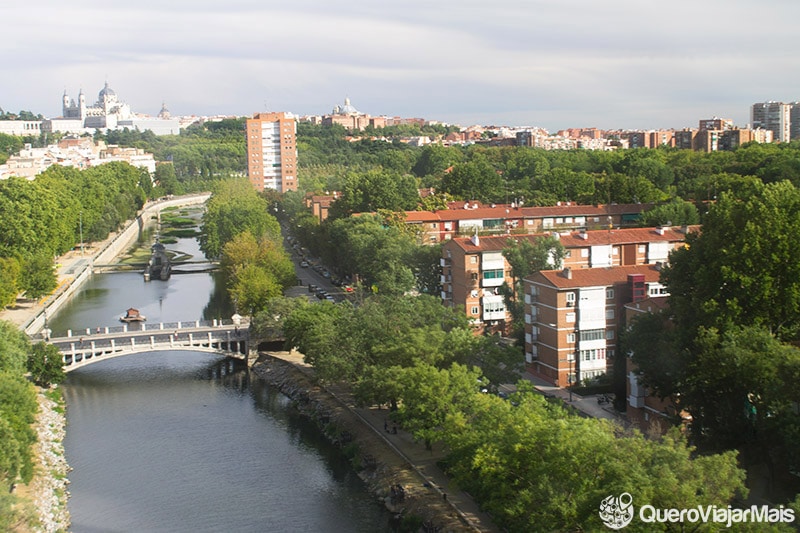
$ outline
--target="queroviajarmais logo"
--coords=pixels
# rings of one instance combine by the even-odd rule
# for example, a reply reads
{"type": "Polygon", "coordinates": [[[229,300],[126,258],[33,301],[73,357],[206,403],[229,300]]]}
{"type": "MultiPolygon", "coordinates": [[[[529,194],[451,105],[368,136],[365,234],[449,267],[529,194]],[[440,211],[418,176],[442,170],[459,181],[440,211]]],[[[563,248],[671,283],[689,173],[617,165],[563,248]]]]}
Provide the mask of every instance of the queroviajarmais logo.
{"type": "Polygon", "coordinates": [[[617,496],[610,495],[602,500],[599,507],[599,515],[604,524],[611,529],[618,530],[630,524],[633,518],[634,512],[634,508],[632,503],[633,499],[629,493],[625,492],[617,496]]]}

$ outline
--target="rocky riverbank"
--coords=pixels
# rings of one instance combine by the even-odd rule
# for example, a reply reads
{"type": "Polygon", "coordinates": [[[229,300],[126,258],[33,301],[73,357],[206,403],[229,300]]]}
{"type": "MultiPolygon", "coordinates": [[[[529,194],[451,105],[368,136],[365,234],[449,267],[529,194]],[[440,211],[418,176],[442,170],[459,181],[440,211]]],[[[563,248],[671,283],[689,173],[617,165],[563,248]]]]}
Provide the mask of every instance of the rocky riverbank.
{"type": "Polygon", "coordinates": [[[35,463],[35,472],[31,483],[19,490],[20,494],[34,504],[40,525],[33,531],[49,533],[62,532],[69,530],[70,518],[67,506],[69,492],[67,475],[70,469],[65,458],[63,442],[66,432],[66,422],[63,400],[57,402],[52,399],[54,391],[40,389],[37,395],[39,407],[34,427],[37,437],[37,441],[32,450],[35,463]]]}
{"type": "Polygon", "coordinates": [[[437,488],[433,486],[365,422],[354,411],[345,391],[332,392],[318,385],[313,378],[312,370],[265,354],[252,366],[252,370],[257,376],[278,389],[292,399],[296,408],[315,422],[332,442],[340,446],[370,490],[395,516],[409,530],[415,530],[424,525],[443,531],[454,532],[479,530],[463,521],[437,488]]]}

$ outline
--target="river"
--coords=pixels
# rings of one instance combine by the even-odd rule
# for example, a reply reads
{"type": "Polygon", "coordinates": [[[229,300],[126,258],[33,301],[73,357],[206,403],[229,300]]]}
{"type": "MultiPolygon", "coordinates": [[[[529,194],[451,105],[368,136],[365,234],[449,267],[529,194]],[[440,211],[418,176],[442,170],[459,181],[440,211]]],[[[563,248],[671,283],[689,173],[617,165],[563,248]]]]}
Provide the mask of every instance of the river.
{"type": "MultiPolygon", "coordinates": [[[[134,355],[96,363],[69,373],[63,387],[67,408],[66,458],[72,468],[69,505],[74,533],[119,532],[258,532],[281,531],[368,532],[389,531],[389,514],[368,492],[339,450],[327,443],[315,426],[292,411],[287,398],[249,374],[243,364],[199,352],[168,351],[134,355]]],[[[48,323],[54,335],[83,328],[119,324],[118,317],[129,307],[135,307],[148,317],[148,322],[229,318],[231,313],[215,284],[215,275],[207,273],[174,275],[168,282],[145,282],[139,272],[98,274],[48,323]]],[[[198,252],[195,241],[178,240],[181,251],[198,252]]]]}

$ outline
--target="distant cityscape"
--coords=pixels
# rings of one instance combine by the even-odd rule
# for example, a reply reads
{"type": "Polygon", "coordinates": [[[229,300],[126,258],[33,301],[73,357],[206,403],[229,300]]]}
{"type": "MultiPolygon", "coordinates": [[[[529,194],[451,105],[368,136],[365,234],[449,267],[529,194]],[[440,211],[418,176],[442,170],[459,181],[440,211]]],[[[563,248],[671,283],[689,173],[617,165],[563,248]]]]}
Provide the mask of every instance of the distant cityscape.
{"type": "MultiPolygon", "coordinates": [[[[741,127],[729,119],[716,117],[699,119],[697,127],[657,130],[605,130],[591,127],[565,129],[553,132],[537,127],[519,127],[470,125],[440,136],[421,135],[402,138],[402,142],[418,146],[434,143],[449,145],[485,144],[492,146],[524,146],[552,150],[612,150],[630,148],[655,148],[660,146],[708,152],[732,150],[745,143],[787,142],[800,138],[800,102],[788,103],[770,101],[751,104],[750,109],[751,123],[741,127]]],[[[271,113],[255,113],[248,121],[248,174],[256,189],[272,188],[281,191],[296,189],[296,148],[294,123],[305,122],[327,126],[338,125],[353,133],[401,125],[449,125],[420,117],[375,116],[359,111],[346,97],[342,105],[335,105],[330,113],[322,115],[297,115],[289,112],[271,113]]],[[[106,82],[91,105],[82,89],[74,99],[65,91],[61,96],[62,116],[37,120],[0,120],[0,133],[19,136],[35,136],[52,133],[75,137],[91,135],[98,131],[121,130],[151,131],[154,135],[175,135],[192,124],[242,117],[220,116],[203,117],[195,116],[173,117],[164,103],[156,116],[134,112],[106,82]]],[[[72,142],[36,150],[29,147],[0,167],[0,180],[15,175],[29,178],[56,162],[81,168],[121,158],[150,169],[155,165],[150,155],[127,152],[117,147],[79,145],[72,142]]]]}

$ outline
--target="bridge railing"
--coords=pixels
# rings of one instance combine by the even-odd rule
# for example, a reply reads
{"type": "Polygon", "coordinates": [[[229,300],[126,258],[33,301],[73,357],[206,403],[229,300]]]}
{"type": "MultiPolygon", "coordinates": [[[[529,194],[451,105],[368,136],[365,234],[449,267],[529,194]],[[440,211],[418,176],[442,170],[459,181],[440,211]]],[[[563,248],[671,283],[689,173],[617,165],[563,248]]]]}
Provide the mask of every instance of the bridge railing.
{"type": "Polygon", "coordinates": [[[214,319],[212,320],[202,320],[154,323],[140,322],[135,322],[127,323],[116,326],[102,326],[77,330],[68,330],[67,333],[55,335],[50,332],[49,338],[64,338],[77,337],[81,338],[90,337],[94,335],[102,335],[147,332],[169,331],[190,329],[224,327],[237,326],[246,329],[249,325],[249,321],[245,319],[238,320],[228,319],[214,319]]]}

